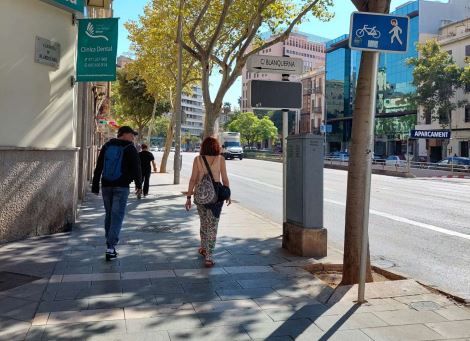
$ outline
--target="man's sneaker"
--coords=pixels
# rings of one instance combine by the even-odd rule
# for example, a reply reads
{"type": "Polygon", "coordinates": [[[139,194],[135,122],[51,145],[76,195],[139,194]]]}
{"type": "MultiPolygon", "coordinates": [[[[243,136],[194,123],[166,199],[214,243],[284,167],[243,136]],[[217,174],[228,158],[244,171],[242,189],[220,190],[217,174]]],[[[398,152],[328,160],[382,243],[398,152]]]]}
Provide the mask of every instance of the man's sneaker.
{"type": "Polygon", "coordinates": [[[115,248],[109,249],[109,247],[106,251],[105,256],[106,256],[106,260],[109,261],[113,259],[117,258],[118,253],[116,252],[115,248]]]}

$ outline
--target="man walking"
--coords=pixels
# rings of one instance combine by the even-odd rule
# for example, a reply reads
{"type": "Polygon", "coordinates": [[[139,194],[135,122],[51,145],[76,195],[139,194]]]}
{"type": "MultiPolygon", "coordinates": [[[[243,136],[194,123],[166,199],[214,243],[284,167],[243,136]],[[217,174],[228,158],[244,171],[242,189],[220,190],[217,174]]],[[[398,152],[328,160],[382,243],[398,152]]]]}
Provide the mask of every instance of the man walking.
{"type": "Polygon", "coordinates": [[[105,234],[107,247],[105,255],[107,261],[117,257],[117,253],[115,248],[119,240],[119,236],[125,214],[126,205],[129,193],[129,184],[134,181],[136,189],[136,193],[139,197],[142,191],[141,187],[142,179],[139,156],[133,142],[137,134],[130,126],[121,126],[118,131],[117,138],[112,139],[103,146],[99,155],[94,173],[92,185],[92,192],[98,196],[101,179],[103,201],[106,213],[105,218],[105,234]]]}
{"type": "Polygon", "coordinates": [[[148,194],[149,190],[149,186],[151,171],[151,166],[153,166],[153,170],[156,174],[157,168],[155,163],[155,159],[152,153],[148,151],[148,147],[145,143],[141,145],[142,150],[139,154],[140,159],[141,163],[141,167],[143,180],[143,195],[145,198],[148,194]]]}

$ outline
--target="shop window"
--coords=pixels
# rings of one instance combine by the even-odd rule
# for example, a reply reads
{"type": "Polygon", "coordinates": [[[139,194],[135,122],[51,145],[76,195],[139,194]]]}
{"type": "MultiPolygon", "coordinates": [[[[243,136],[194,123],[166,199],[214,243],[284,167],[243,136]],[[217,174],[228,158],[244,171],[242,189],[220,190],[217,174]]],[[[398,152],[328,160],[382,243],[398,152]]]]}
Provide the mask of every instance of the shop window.
{"type": "Polygon", "coordinates": [[[465,108],[465,122],[470,122],[470,105],[466,105],[465,108]]]}

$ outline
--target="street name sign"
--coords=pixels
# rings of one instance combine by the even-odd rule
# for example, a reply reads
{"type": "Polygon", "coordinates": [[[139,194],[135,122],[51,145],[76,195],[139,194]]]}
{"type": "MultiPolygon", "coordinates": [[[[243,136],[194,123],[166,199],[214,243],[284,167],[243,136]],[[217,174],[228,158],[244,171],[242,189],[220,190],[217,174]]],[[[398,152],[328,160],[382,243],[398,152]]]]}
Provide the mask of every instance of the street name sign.
{"type": "Polygon", "coordinates": [[[451,137],[451,131],[449,130],[411,130],[410,138],[415,139],[450,139],[451,137]]]}
{"type": "Polygon", "coordinates": [[[302,109],[302,83],[300,82],[277,81],[259,80],[251,80],[248,84],[248,92],[249,106],[253,108],[266,109],[302,109]]]}
{"type": "Polygon", "coordinates": [[[282,57],[263,55],[253,55],[248,58],[247,63],[247,68],[249,72],[261,73],[262,72],[268,73],[289,74],[303,74],[303,60],[299,58],[282,57]]]}
{"type": "Polygon", "coordinates": [[[351,19],[349,41],[349,45],[351,49],[370,51],[393,53],[406,53],[408,48],[409,22],[409,17],[385,14],[364,12],[352,12],[351,19]]]}
{"type": "Polygon", "coordinates": [[[78,82],[103,81],[112,81],[116,80],[116,60],[118,32],[118,18],[108,18],[104,19],[79,19],[78,40],[77,65],[77,76],[76,78],[78,82]]]}

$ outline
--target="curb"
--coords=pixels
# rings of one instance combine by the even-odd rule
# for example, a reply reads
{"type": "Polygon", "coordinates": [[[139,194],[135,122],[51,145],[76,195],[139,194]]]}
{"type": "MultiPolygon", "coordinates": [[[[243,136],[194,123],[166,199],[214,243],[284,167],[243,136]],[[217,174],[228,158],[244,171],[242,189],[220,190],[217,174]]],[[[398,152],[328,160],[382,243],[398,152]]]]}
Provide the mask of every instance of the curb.
{"type": "Polygon", "coordinates": [[[446,175],[442,176],[433,176],[429,178],[453,178],[466,179],[470,179],[470,176],[464,175],[446,175]]]}

